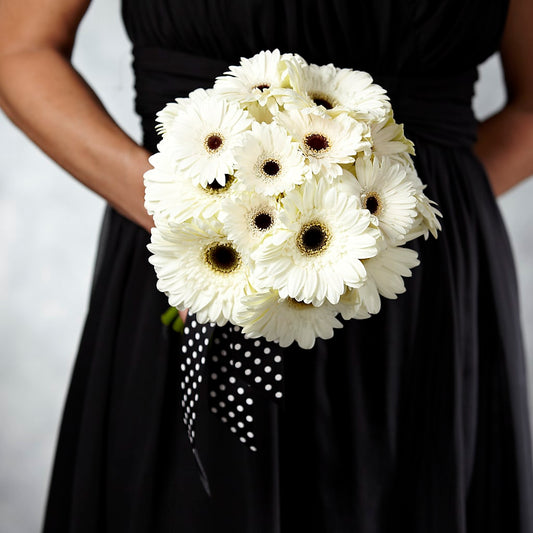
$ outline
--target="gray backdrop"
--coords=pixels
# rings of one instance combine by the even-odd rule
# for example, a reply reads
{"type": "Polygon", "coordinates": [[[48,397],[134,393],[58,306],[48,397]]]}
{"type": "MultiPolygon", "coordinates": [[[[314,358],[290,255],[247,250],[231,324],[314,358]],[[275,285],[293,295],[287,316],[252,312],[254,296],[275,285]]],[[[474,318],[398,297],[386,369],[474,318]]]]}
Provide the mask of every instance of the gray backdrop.
{"type": "MultiPolygon", "coordinates": [[[[0,113],[0,227],[2,247],[0,269],[0,347],[0,413],[2,424],[0,439],[0,532],[29,533],[39,529],[61,411],[86,309],[99,227],[104,205],[101,199],[71,178],[30,143],[0,113]]],[[[99,95],[117,122],[135,138],[139,140],[139,126],[134,114],[129,44],[120,20],[119,0],[95,0],[80,28],[73,61],[99,95]]],[[[533,217],[533,179],[501,198],[500,202],[512,240],[518,267],[523,306],[523,322],[528,350],[529,376],[533,379],[533,331],[531,326],[533,319],[533,238],[530,233],[533,217]]],[[[498,58],[494,56],[483,66],[475,106],[478,117],[488,116],[503,103],[504,95],[498,58]]]]}

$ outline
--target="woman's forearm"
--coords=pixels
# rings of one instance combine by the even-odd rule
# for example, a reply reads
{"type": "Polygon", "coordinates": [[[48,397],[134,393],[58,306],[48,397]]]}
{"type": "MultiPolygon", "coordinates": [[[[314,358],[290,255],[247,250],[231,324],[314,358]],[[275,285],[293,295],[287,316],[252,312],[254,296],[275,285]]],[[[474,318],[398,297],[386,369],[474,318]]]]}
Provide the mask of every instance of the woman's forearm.
{"type": "Polygon", "coordinates": [[[529,176],[533,175],[533,111],[517,103],[510,103],[499,112],[481,124],[478,133],[479,137],[475,149],[486,169],[493,189],[496,195],[502,194],[529,176]]]}
{"type": "Polygon", "coordinates": [[[44,47],[0,54],[0,102],[6,113],[41,149],[82,183],[104,198],[121,213],[148,230],[152,227],[152,219],[144,209],[143,172],[151,167],[147,160],[149,153],[138,145],[121,130],[108,114],[94,93],[72,66],[67,58],[56,49],[44,47]]]}

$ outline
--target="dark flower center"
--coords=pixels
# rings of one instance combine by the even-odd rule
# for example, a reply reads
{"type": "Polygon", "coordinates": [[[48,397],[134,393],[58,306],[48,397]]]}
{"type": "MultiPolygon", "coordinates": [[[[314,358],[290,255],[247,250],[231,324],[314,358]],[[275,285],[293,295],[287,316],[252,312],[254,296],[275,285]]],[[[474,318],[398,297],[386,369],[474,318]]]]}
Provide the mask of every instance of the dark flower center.
{"type": "Polygon", "coordinates": [[[214,194],[218,194],[227,190],[233,183],[235,178],[229,174],[225,174],[225,184],[221,185],[216,179],[206,185],[205,189],[207,193],[214,194]]]}
{"type": "Polygon", "coordinates": [[[379,196],[373,192],[368,194],[365,199],[363,207],[370,211],[372,215],[380,213],[381,207],[381,202],[379,196]]]}
{"type": "Polygon", "coordinates": [[[260,212],[255,215],[253,219],[253,223],[256,228],[261,231],[265,231],[269,229],[273,224],[273,218],[270,213],[260,212]]]}
{"type": "Polygon", "coordinates": [[[317,255],[326,249],[329,243],[330,238],[330,234],[326,226],[319,222],[312,222],[304,225],[301,229],[297,237],[297,246],[301,253],[305,255],[317,255]]]}
{"type": "Polygon", "coordinates": [[[263,84],[259,84],[255,86],[254,87],[254,88],[258,88],[260,91],[264,91],[266,89],[270,88],[270,84],[266,83],[261,83],[263,84]]]}
{"type": "Polygon", "coordinates": [[[330,146],[329,142],[326,136],[320,133],[311,133],[306,136],[304,140],[305,145],[313,152],[318,152],[322,151],[327,150],[330,146]]]}
{"type": "Polygon", "coordinates": [[[211,268],[213,270],[220,273],[230,273],[236,270],[239,266],[241,261],[238,253],[232,246],[228,244],[214,243],[207,248],[205,252],[205,259],[207,263],[211,268]]]}
{"type": "Polygon", "coordinates": [[[313,94],[315,95],[311,95],[311,97],[313,101],[317,106],[321,105],[326,109],[330,110],[333,106],[333,105],[330,100],[328,100],[326,96],[321,94],[313,94]]]}
{"type": "Polygon", "coordinates": [[[211,152],[216,152],[223,144],[223,138],[220,134],[216,133],[210,133],[206,138],[204,142],[204,144],[207,150],[211,152]]]}
{"type": "Polygon", "coordinates": [[[266,175],[271,176],[276,176],[279,172],[281,168],[278,162],[274,160],[268,160],[263,163],[262,168],[263,171],[266,175]]]}

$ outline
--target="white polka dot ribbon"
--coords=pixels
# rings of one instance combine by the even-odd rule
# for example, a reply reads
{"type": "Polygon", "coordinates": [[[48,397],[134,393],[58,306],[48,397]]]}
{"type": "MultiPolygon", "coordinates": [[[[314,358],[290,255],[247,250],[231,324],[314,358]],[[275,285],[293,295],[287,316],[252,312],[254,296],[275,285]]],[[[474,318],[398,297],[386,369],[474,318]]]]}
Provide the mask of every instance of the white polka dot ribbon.
{"type": "Polygon", "coordinates": [[[262,339],[245,339],[240,327],[228,325],[222,328],[217,327],[213,324],[198,324],[191,315],[183,332],[180,360],[183,419],[206,493],[210,494],[207,476],[198,454],[195,437],[200,384],[207,372],[208,407],[250,451],[256,452],[258,447],[254,425],[254,404],[259,394],[265,395],[274,402],[281,403],[283,398],[283,370],[281,350],[277,344],[262,339]]]}

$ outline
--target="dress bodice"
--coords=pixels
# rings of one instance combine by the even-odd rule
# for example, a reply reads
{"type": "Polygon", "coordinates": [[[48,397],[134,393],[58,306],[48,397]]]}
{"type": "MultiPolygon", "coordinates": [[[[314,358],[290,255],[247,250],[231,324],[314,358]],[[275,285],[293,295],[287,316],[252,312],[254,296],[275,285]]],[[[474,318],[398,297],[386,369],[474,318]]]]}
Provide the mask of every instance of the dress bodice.
{"type": "Polygon", "coordinates": [[[278,48],[283,52],[297,52],[310,62],[321,64],[333,62],[338,66],[366,70],[372,73],[421,75],[460,72],[479,64],[497,49],[501,36],[508,0],[469,0],[448,0],[436,3],[429,0],[376,0],[371,2],[359,0],[228,0],[215,2],[192,0],[123,0],[123,16],[127,31],[134,45],[162,47],[221,59],[235,64],[241,56],[249,57],[261,50],[278,48]]]}
{"type": "Polygon", "coordinates": [[[436,7],[427,1],[421,2],[322,0],[264,2],[257,0],[214,2],[155,0],[123,0],[123,15],[126,27],[132,41],[136,82],[136,109],[142,120],[145,146],[153,152],[159,139],[155,131],[155,114],[177,96],[185,96],[195,88],[212,86],[215,78],[242,57],[250,57],[261,50],[278,48],[282,52],[298,52],[309,62],[324,64],[333,62],[336,66],[368,71],[389,92],[397,121],[404,123],[408,136],[447,146],[471,146],[476,138],[477,125],[471,105],[478,65],[499,46],[508,0],[496,0],[486,5],[478,1],[447,0],[436,7]]]}

